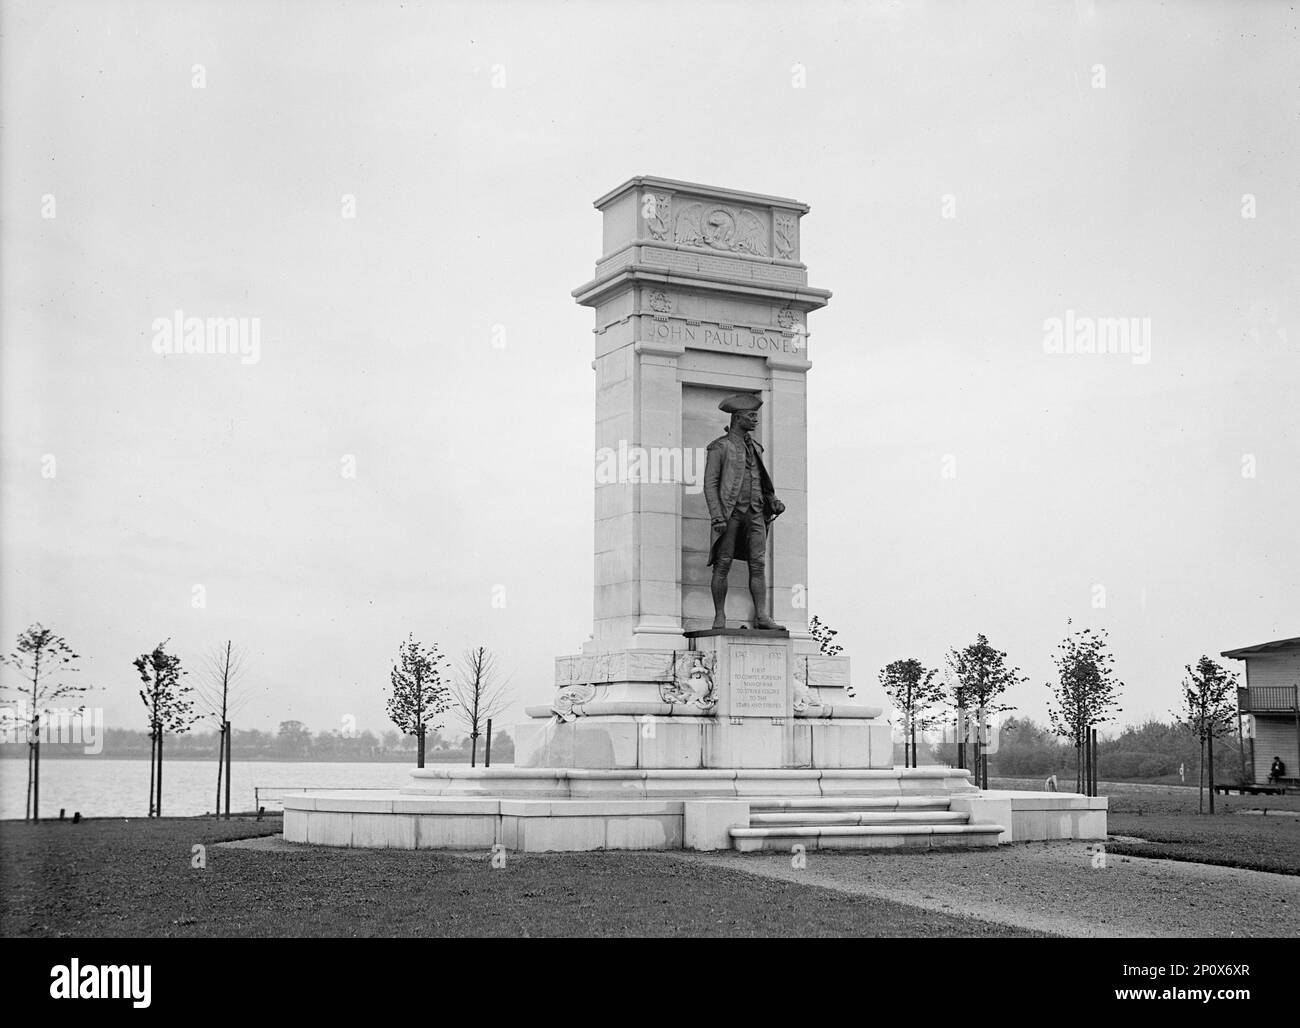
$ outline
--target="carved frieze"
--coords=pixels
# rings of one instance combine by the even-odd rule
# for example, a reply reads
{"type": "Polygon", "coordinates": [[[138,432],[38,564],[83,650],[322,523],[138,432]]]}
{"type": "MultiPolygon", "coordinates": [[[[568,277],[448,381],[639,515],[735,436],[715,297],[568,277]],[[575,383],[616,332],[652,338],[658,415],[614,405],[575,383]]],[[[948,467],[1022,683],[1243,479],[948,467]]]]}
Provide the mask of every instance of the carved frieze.
{"type": "Polygon", "coordinates": [[[850,684],[850,662],[847,656],[803,655],[795,659],[793,673],[795,680],[815,688],[847,688],[850,684]]]}
{"type": "Polygon", "coordinates": [[[753,261],[739,262],[729,257],[706,253],[703,247],[695,247],[699,252],[660,249],[647,245],[640,258],[642,263],[717,275],[721,278],[736,278],[766,282],[807,284],[807,273],[800,268],[753,261]]]}
{"type": "Polygon", "coordinates": [[[624,650],[603,653],[567,656],[556,658],[555,685],[560,688],[581,684],[596,684],[633,681],[658,681],[672,674],[674,651],[644,650],[624,650]]]}
{"type": "Polygon", "coordinates": [[[764,257],[768,256],[768,223],[765,214],[745,208],[696,202],[688,204],[677,213],[674,225],[673,242],[679,245],[732,253],[741,253],[764,257]]]}

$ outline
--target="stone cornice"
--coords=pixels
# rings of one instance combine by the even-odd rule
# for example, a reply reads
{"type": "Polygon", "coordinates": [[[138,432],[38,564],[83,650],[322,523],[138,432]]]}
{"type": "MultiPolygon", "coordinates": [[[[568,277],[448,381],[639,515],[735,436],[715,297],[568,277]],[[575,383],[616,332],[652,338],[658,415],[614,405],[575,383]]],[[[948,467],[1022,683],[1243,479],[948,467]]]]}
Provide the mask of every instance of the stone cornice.
{"type": "Polygon", "coordinates": [[[610,296],[632,287],[638,282],[648,282],[679,286],[713,292],[760,298],[773,301],[780,301],[806,312],[826,306],[832,295],[830,291],[813,287],[739,280],[720,281],[716,275],[679,270],[667,270],[661,267],[634,264],[624,266],[605,276],[590,281],[572,291],[572,295],[581,306],[596,306],[610,296]]]}
{"type": "Polygon", "coordinates": [[[593,206],[600,209],[630,190],[642,187],[685,193],[719,201],[772,206],[807,213],[811,208],[805,203],[789,198],[750,192],[654,176],[634,176],[594,201],[593,206]]]}

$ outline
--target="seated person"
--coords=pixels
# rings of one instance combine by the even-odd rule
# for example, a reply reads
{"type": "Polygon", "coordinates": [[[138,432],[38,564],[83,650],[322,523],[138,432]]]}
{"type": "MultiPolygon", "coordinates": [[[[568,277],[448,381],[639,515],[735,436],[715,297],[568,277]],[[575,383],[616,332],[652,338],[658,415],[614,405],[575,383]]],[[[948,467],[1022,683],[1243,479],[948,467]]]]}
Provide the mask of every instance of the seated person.
{"type": "Polygon", "coordinates": [[[1286,768],[1284,763],[1279,756],[1275,756],[1270,768],[1269,779],[1269,783],[1275,783],[1280,781],[1286,775],[1286,768]]]}

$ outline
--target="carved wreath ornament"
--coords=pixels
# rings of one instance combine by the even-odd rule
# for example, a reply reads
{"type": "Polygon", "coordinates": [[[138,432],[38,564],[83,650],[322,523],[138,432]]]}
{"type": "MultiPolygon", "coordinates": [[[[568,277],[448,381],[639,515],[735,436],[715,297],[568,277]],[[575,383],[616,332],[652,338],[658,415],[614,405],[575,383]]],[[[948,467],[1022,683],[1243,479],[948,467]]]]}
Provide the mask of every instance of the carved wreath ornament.
{"type": "Polygon", "coordinates": [[[686,655],[690,658],[680,671],[674,654],[672,679],[660,683],[660,695],[663,702],[674,705],[691,706],[707,711],[716,705],[717,699],[712,664],[702,652],[693,651],[686,655]]]}
{"type": "Polygon", "coordinates": [[[574,721],[579,716],[574,708],[591,701],[596,693],[596,686],[589,684],[580,684],[564,688],[557,693],[552,709],[557,719],[566,723],[574,721]]]}

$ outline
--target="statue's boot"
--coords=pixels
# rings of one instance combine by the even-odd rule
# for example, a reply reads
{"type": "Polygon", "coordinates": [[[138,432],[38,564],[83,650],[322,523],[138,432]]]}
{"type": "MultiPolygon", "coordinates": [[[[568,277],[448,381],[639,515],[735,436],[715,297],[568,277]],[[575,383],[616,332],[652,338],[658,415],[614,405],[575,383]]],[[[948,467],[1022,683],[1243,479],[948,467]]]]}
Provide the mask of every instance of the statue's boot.
{"type": "Polygon", "coordinates": [[[754,623],[754,628],[768,630],[779,629],[783,627],[776,623],[767,613],[766,600],[766,583],[765,568],[754,569],[751,565],[749,586],[755,612],[754,623]]]}
{"type": "Polygon", "coordinates": [[[713,629],[724,629],[726,625],[725,605],[728,588],[728,578],[732,559],[720,557],[715,561],[711,583],[711,592],[715,610],[713,629]]]}

